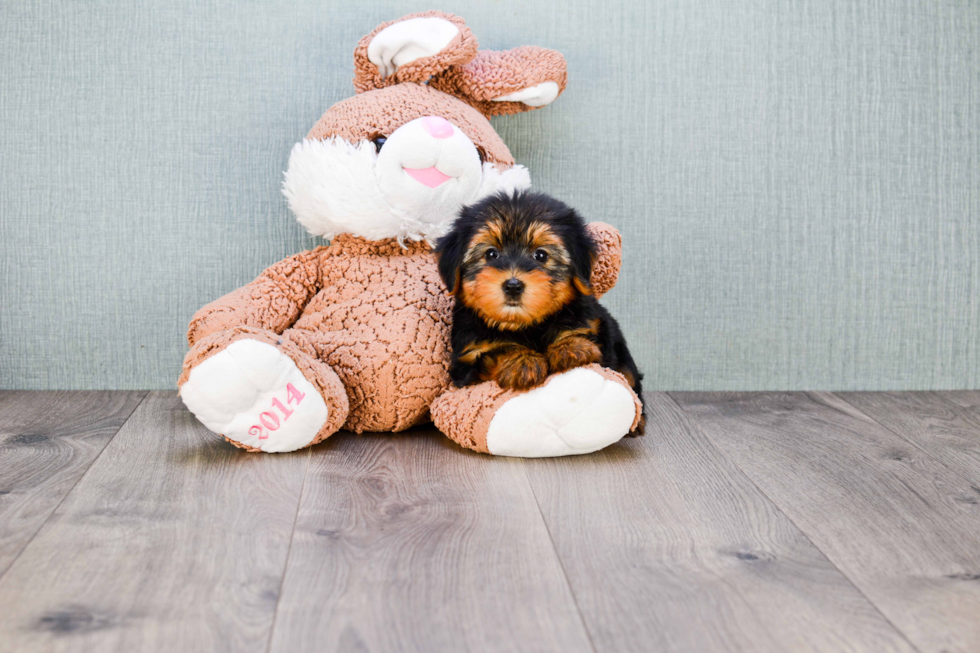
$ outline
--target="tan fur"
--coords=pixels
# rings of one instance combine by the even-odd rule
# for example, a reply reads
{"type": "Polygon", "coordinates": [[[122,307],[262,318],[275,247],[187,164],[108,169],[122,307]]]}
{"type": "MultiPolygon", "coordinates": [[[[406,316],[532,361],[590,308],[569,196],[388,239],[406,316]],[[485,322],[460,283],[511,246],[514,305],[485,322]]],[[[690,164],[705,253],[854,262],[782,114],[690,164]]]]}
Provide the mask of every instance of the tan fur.
{"type": "Polygon", "coordinates": [[[512,346],[502,353],[493,356],[487,363],[487,368],[481,379],[496,381],[502,388],[520,390],[526,390],[541,384],[548,376],[548,363],[544,356],[528,348],[516,346],[512,346]]]}
{"type": "Polygon", "coordinates": [[[588,285],[582,279],[577,276],[575,276],[572,281],[574,286],[578,292],[582,294],[587,296],[593,294],[592,288],[588,285]]]}
{"type": "MultiPolygon", "coordinates": [[[[489,248],[502,248],[504,238],[504,219],[490,219],[479,228],[470,240],[465,258],[468,267],[479,270],[474,277],[462,282],[463,293],[453,292],[457,297],[473,310],[492,328],[510,331],[522,329],[539,322],[556,312],[575,296],[571,284],[568,280],[554,278],[543,270],[528,271],[503,269],[486,266],[485,255],[489,248]],[[525,290],[518,305],[510,304],[502,288],[503,283],[513,277],[525,283],[525,290]]],[[[546,249],[550,257],[544,268],[566,262],[568,255],[560,239],[547,223],[534,223],[522,236],[525,248],[529,250],[546,249]]]]}
{"type": "Polygon", "coordinates": [[[602,356],[600,348],[592,341],[580,335],[572,335],[559,338],[548,347],[546,354],[549,368],[552,373],[557,373],[590,364],[601,362],[602,356]]]}
{"type": "Polygon", "coordinates": [[[528,249],[532,251],[541,248],[556,248],[567,258],[567,252],[564,252],[563,244],[561,240],[553,231],[550,225],[543,223],[532,223],[525,236],[528,245],[528,249]]]}
{"type": "Polygon", "coordinates": [[[554,281],[543,269],[529,272],[485,267],[473,279],[465,280],[462,284],[463,292],[458,296],[492,328],[504,330],[518,330],[542,321],[565,305],[573,296],[571,284],[566,281],[554,281]],[[525,283],[525,290],[518,305],[510,305],[502,287],[503,283],[512,277],[516,278],[525,283]]]}
{"type": "Polygon", "coordinates": [[[481,357],[499,350],[513,347],[512,343],[505,342],[483,341],[485,342],[472,343],[465,348],[458,358],[462,362],[468,364],[473,364],[481,357]]]}

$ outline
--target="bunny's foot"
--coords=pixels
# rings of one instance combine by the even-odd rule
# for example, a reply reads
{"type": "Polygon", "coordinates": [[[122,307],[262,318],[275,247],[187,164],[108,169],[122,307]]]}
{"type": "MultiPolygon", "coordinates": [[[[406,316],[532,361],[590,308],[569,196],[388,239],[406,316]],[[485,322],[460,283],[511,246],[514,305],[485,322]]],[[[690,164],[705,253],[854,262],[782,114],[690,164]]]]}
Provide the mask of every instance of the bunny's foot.
{"type": "Polygon", "coordinates": [[[453,440],[465,447],[496,455],[523,457],[549,457],[590,453],[616,442],[632,430],[641,418],[641,404],[622,376],[597,365],[589,365],[551,376],[542,386],[523,393],[502,389],[493,382],[448,391],[433,403],[431,411],[436,426],[453,440]]]}
{"type": "Polygon", "coordinates": [[[321,441],[343,426],[348,410],[348,399],[341,381],[328,365],[317,359],[310,348],[269,331],[241,327],[213,334],[195,344],[185,359],[184,371],[179,382],[181,396],[188,409],[206,426],[236,445],[251,451],[278,452],[293,451],[321,441]]]}

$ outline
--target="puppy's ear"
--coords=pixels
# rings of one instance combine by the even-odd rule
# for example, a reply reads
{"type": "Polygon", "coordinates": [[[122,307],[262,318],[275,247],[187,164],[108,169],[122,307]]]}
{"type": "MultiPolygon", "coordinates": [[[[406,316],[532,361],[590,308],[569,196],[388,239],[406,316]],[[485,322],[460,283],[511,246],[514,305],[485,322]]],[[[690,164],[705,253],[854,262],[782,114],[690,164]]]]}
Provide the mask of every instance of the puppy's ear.
{"type": "Polygon", "coordinates": [[[573,265],[573,283],[578,291],[584,295],[593,295],[591,280],[592,271],[596,258],[596,247],[587,229],[583,226],[578,226],[575,230],[576,234],[573,240],[574,244],[570,249],[573,265]]]}
{"type": "Polygon", "coordinates": [[[440,238],[436,244],[434,252],[437,258],[439,274],[451,295],[456,295],[459,291],[461,284],[461,268],[466,251],[467,239],[464,233],[465,229],[455,228],[452,231],[440,238]]]}

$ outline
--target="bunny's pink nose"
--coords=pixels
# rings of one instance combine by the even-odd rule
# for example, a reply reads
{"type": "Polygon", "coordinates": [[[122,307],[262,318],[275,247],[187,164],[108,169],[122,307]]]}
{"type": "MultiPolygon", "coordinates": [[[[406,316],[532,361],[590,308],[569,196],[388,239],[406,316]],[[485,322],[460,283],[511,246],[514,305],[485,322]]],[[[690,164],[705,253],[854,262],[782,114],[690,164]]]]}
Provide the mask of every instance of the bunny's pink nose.
{"type": "Polygon", "coordinates": [[[448,138],[453,135],[453,128],[450,122],[441,117],[429,116],[422,119],[423,126],[426,132],[433,137],[439,139],[448,138]]]}

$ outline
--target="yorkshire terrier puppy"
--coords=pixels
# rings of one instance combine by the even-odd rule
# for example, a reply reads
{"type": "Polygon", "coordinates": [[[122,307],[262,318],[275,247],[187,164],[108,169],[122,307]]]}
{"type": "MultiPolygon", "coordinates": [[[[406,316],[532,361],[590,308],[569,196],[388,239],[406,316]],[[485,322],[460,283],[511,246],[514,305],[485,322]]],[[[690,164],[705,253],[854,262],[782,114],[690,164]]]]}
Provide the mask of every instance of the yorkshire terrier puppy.
{"type": "MultiPolygon", "coordinates": [[[[463,208],[451,231],[439,240],[435,248],[440,275],[455,298],[450,376],[457,388],[492,379],[505,388],[525,390],[543,383],[549,375],[592,363],[621,372],[642,402],[641,378],[617,322],[592,294],[590,278],[596,250],[583,221],[574,209],[547,195],[523,191],[512,195],[502,192],[463,208]]],[[[631,435],[643,434],[645,416],[631,435]]]]}

